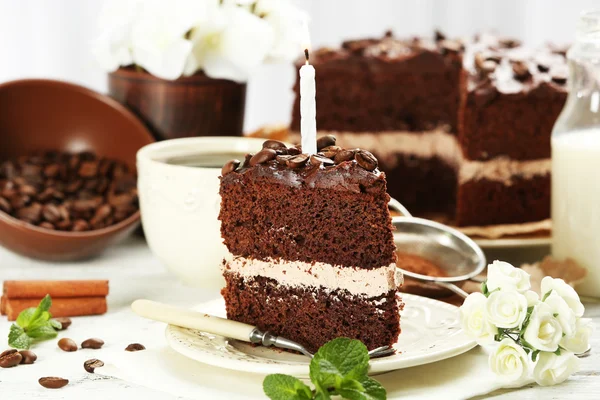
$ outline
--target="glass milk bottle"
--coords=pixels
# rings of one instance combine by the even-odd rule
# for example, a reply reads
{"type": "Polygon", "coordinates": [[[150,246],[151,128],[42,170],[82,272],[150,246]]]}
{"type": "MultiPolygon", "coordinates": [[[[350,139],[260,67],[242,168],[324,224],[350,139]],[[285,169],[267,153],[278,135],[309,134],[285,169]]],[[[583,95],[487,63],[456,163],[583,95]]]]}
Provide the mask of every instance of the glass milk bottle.
{"type": "Polygon", "coordinates": [[[557,259],[572,258],[589,271],[584,282],[576,287],[580,294],[593,297],[600,297],[600,10],[582,14],[577,31],[576,41],[567,54],[569,66],[569,76],[568,80],[569,94],[565,105],[554,127],[552,134],[552,194],[553,254],[557,259]]]}

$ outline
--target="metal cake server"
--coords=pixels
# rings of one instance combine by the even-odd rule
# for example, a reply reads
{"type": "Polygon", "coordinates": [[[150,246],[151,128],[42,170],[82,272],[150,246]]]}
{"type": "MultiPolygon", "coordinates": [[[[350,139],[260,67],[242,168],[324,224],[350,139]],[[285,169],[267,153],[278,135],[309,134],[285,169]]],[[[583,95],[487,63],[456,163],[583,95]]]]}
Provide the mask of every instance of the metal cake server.
{"type": "MultiPolygon", "coordinates": [[[[181,327],[195,329],[229,338],[261,345],[268,347],[273,346],[285,349],[297,351],[312,358],[313,354],[303,346],[291,340],[262,331],[251,325],[203,313],[140,298],[132,303],[131,308],[139,316],[181,327]]],[[[392,354],[396,351],[389,346],[384,346],[369,351],[369,357],[374,358],[387,356],[392,354]]]]}

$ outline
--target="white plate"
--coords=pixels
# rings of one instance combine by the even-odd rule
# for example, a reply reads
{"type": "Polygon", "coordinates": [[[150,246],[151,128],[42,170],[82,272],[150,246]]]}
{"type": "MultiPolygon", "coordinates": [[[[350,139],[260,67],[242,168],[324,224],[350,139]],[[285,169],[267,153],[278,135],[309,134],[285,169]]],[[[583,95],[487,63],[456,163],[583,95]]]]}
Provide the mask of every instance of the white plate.
{"type": "MultiPolygon", "coordinates": [[[[405,305],[401,319],[402,332],[398,342],[394,347],[398,350],[397,354],[383,358],[371,360],[370,375],[434,362],[459,355],[475,347],[476,343],[465,335],[460,327],[458,308],[449,304],[423,297],[403,293],[405,305]]],[[[253,346],[249,344],[194,330],[169,325],[166,330],[166,338],[168,343],[174,350],[187,357],[211,365],[228,369],[265,374],[274,373],[281,373],[304,377],[308,376],[310,360],[305,356],[294,354],[277,349],[253,346]]],[[[225,317],[225,307],[223,298],[199,305],[193,309],[219,316],[225,317]]]]}

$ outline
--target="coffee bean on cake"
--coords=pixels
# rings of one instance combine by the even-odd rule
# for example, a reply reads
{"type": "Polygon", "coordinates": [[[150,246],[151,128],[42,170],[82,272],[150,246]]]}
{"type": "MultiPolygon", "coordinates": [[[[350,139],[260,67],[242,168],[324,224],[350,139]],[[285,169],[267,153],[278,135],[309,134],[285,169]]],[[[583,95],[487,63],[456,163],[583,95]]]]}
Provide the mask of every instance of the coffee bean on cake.
{"type": "Polygon", "coordinates": [[[288,160],[287,161],[287,165],[291,168],[299,168],[304,166],[307,162],[309,158],[310,157],[306,154],[301,154],[294,156],[288,160]]]}
{"type": "Polygon", "coordinates": [[[336,137],[331,135],[326,135],[317,139],[317,150],[319,151],[324,148],[331,146],[334,146],[336,143],[336,137]]]}
{"type": "Polygon", "coordinates": [[[8,214],[16,218],[44,229],[80,232],[104,228],[129,217],[138,210],[136,175],[129,171],[127,166],[117,161],[101,158],[90,152],[74,154],[51,152],[23,156],[2,162],[0,166],[0,211],[8,214]]]}
{"type": "Polygon", "coordinates": [[[272,160],[277,156],[277,152],[275,150],[268,148],[264,148],[253,156],[251,158],[249,163],[251,167],[252,166],[265,163],[272,160]]]}
{"type": "Polygon", "coordinates": [[[268,148],[268,149],[279,150],[287,150],[287,147],[283,142],[275,140],[268,140],[263,143],[263,149],[268,148]]]}
{"type": "Polygon", "coordinates": [[[355,157],[356,151],[351,149],[343,149],[345,150],[340,150],[335,156],[333,161],[337,164],[344,162],[353,160],[355,157]]]}
{"type": "Polygon", "coordinates": [[[327,157],[323,155],[317,155],[311,155],[310,157],[310,161],[312,165],[317,165],[330,166],[334,165],[334,161],[327,157]]]}
{"type": "Polygon", "coordinates": [[[360,150],[355,154],[355,158],[358,164],[363,168],[369,171],[372,171],[376,169],[378,165],[378,161],[373,155],[373,154],[365,150],[360,150]]]}

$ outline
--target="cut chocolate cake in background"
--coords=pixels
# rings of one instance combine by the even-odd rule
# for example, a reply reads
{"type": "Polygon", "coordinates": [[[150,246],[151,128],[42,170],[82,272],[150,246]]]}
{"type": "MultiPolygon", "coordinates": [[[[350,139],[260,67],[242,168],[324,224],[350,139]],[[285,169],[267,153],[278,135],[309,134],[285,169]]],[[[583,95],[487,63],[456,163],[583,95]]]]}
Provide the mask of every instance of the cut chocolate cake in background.
{"type": "MultiPolygon", "coordinates": [[[[517,41],[482,35],[471,41],[449,40],[437,32],[435,40],[419,39],[402,40],[387,35],[383,38],[347,41],[338,49],[321,49],[313,53],[310,60],[317,70],[317,126],[320,134],[335,134],[342,146],[364,148],[374,153],[387,175],[389,193],[417,215],[443,212],[460,226],[522,223],[549,219],[550,183],[550,136],[552,127],[566,100],[565,56],[547,47],[533,51],[522,46],[517,41]]],[[[290,131],[298,133],[300,116],[296,103],[290,131]]]]}
{"type": "Polygon", "coordinates": [[[328,341],[338,337],[358,338],[370,349],[395,343],[400,332],[400,311],[402,304],[397,291],[402,277],[397,273],[395,248],[389,211],[385,175],[377,169],[377,160],[367,151],[344,150],[336,147],[334,138],[326,137],[319,141],[319,154],[310,157],[273,140],[266,141],[261,152],[247,158],[241,166],[233,162],[224,166],[220,190],[222,201],[220,215],[222,237],[233,258],[224,264],[224,276],[227,284],[222,293],[226,300],[227,318],[255,325],[262,329],[298,342],[313,352],[328,341]]]}

